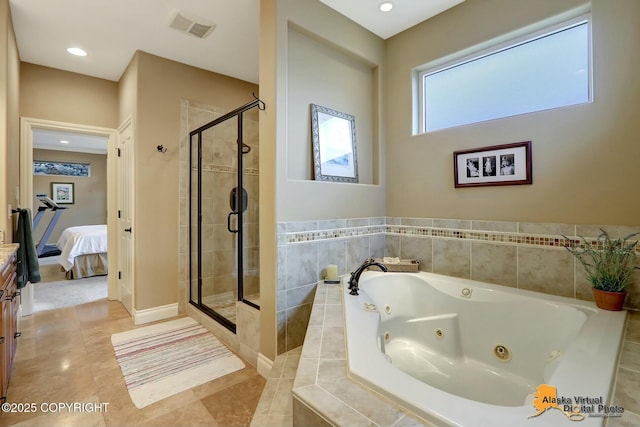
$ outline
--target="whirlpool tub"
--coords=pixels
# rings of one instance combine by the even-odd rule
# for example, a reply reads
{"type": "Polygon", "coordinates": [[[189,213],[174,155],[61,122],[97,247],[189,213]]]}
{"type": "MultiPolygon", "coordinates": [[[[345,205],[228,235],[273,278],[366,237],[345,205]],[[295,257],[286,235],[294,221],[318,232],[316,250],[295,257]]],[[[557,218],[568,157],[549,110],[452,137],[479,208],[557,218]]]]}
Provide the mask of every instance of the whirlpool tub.
{"type": "Polygon", "coordinates": [[[576,425],[569,416],[580,411],[580,426],[601,426],[610,401],[627,312],[610,312],[597,309],[592,303],[429,273],[387,273],[368,271],[360,276],[360,296],[344,295],[349,376],[388,397],[401,406],[438,425],[483,426],[551,426],[576,425]]]}

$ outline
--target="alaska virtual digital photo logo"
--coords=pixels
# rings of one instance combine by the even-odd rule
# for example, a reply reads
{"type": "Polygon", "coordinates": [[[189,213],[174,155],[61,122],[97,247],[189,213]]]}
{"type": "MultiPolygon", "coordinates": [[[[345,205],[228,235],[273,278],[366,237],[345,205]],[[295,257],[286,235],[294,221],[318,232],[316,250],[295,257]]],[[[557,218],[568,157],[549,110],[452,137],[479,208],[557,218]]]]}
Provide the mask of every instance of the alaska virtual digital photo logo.
{"type": "Polygon", "coordinates": [[[537,412],[527,418],[537,417],[550,409],[559,410],[572,421],[580,421],[584,420],[585,416],[594,417],[620,417],[624,411],[623,407],[616,405],[609,406],[605,404],[602,396],[598,397],[576,396],[570,397],[558,396],[556,387],[545,384],[541,384],[536,389],[533,395],[534,396],[533,405],[537,412]]]}

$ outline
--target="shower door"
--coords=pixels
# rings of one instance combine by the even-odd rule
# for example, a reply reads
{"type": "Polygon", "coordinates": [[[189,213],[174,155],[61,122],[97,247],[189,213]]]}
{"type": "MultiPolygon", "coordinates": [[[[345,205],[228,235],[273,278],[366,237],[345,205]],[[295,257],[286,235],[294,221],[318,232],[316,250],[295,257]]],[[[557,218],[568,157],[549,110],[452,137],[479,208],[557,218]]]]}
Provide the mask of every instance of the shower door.
{"type": "Polygon", "coordinates": [[[250,120],[250,113],[241,112],[233,115],[225,115],[191,133],[190,220],[190,257],[191,273],[190,302],[232,331],[236,331],[236,302],[241,301],[259,309],[258,226],[258,129],[257,120],[250,120]]]}

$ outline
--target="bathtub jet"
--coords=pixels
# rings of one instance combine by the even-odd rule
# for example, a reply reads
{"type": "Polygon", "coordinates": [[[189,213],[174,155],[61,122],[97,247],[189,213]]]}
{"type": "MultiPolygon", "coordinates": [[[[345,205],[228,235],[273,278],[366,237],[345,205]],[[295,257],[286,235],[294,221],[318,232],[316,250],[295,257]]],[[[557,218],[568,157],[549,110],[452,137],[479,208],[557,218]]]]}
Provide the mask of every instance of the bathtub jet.
{"type": "MultiPolygon", "coordinates": [[[[566,412],[563,405],[552,406],[549,399],[567,397],[601,398],[605,405],[609,402],[627,313],[598,310],[593,303],[429,273],[384,273],[362,270],[357,283],[361,295],[344,297],[349,377],[385,395],[415,414],[439,425],[464,426],[556,426],[571,425],[573,406],[566,412]]],[[[605,417],[585,414],[580,426],[601,426],[605,417]]]]}

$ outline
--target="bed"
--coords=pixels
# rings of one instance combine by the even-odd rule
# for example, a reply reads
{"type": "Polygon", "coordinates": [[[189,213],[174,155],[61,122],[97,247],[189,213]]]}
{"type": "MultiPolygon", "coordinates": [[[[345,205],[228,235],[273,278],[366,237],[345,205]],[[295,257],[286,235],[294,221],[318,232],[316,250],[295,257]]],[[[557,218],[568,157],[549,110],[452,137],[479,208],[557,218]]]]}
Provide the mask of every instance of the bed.
{"type": "Polygon", "coordinates": [[[64,230],[59,239],[57,245],[61,252],[59,263],[67,279],[75,279],[102,275],[106,275],[108,271],[107,254],[107,225],[88,225],[71,227],[64,230]]]}

